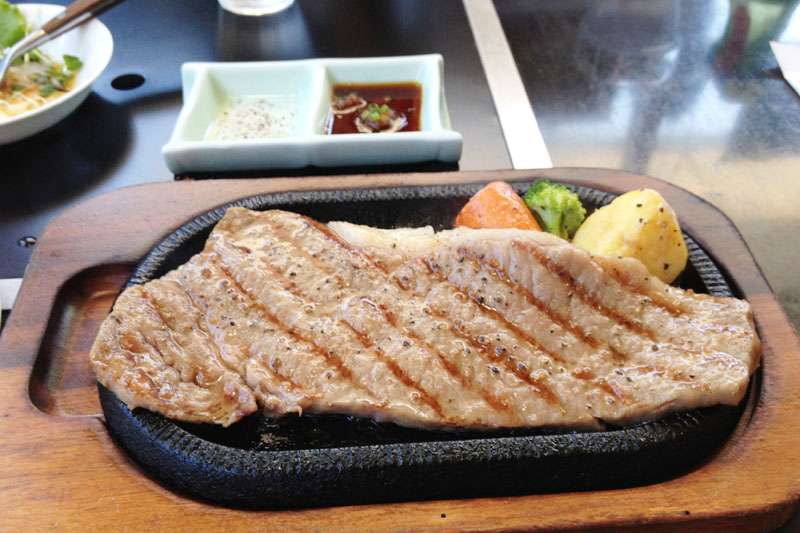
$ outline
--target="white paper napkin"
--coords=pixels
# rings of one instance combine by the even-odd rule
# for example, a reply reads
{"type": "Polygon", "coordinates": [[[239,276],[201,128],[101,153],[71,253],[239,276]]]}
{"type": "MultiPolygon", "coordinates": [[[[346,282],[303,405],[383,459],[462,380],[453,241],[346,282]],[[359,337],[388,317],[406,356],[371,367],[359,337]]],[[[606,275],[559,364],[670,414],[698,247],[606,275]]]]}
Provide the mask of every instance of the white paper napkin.
{"type": "Polygon", "coordinates": [[[770,45],[777,59],[783,75],[787,82],[800,94],[800,44],[788,44],[771,41],[770,45]]]}
{"type": "Polygon", "coordinates": [[[0,279],[0,308],[4,310],[11,309],[13,305],[22,282],[22,278],[15,278],[11,279],[0,279]]]}

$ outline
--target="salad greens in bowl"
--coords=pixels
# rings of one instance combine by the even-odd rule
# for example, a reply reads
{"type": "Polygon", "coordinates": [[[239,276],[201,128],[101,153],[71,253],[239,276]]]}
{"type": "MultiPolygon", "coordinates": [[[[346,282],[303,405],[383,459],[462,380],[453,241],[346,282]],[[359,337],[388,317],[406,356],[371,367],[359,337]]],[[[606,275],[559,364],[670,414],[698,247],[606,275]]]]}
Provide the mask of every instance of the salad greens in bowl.
{"type": "MultiPolygon", "coordinates": [[[[113,49],[113,40],[110,32],[100,21],[94,19],[26,53],[14,62],[0,83],[0,145],[26,138],[59,122],[77,108],[89,94],[92,84],[109,63],[113,49]]],[[[0,0],[0,58],[13,45],[31,31],[41,26],[64,10],[64,6],[48,4],[11,4],[4,0],[0,0]]]]}

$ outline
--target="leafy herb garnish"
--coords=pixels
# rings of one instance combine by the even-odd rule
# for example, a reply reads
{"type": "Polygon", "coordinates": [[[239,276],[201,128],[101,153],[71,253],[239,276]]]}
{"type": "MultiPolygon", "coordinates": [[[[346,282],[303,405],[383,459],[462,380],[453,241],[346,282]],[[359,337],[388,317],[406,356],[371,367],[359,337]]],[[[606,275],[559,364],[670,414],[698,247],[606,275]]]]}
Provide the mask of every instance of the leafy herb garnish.
{"type": "Polygon", "coordinates": [[[11,46],[24,37],[26,30],[26,21],[23,14],[20,11],[18,7],[10,4],[5,0],[0,0],[0,49],[11,46]]]}
{"type": "Polygon", "coordinates": [[[48,96],[57,90],[55,86],[51,83],[45,83],[40,90],[39,95],[43,97],[47,97],[48,96]]]}
{"type": "Polygon", "coordinates": [[[70,55],[63,55],[64,63],[65,67],[70,71],[75,71],[79,70],[82,66],[82,61],[77,57],[70,55]]]}

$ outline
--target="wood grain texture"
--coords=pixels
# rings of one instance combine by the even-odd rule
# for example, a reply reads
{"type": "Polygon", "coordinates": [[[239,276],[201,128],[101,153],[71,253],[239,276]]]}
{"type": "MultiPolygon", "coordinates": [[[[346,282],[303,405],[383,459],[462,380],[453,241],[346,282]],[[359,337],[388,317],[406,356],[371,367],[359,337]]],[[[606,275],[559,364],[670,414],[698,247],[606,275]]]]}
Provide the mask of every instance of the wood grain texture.
{"type": "Polygon", "coordinates": [[[485,530],[603,529],[713,531],[757,531],[773,529],[788,519],[800,506],[800,375],[800,341],[738,233],[726,217],[698,197],[666,183],[630,173],[588,169],[551,169],[543,170],[376,175],[250,180],[219,180],[149,184],[115,191],[88,200],[59,215],[43,232],[27,270],[15,308],[0,339],[0,501],[0,529],[141,530],[151,528],[185,531],[208,529],[424,530],[428,529],[485,530]],[[685,229],[720,263],[752,305],[765,350],[755,398],[732,437],[720,451],[691,473],[656,485],[618,490],[465,500],[432,501],[277,512],[257,512],[227,509],[188,499],[156,483],[129,461],[107,434],[92,384],[85,381],[86,348],[132,266],[155,244],[184,222],[210,209],[242,197],[274,192],[479,182],[494,180],[525,181],[541,177],[617,192],[648,186],[659,190],[674,207],[685,229]]]}

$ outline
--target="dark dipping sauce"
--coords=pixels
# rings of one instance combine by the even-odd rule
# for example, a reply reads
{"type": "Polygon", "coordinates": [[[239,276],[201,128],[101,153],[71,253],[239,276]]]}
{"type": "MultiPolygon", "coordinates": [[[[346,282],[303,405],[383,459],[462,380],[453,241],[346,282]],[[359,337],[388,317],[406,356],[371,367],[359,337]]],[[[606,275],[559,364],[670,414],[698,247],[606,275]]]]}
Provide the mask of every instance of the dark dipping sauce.
{"type": "Polygon", "coordinates": [[[332,102],[326,132],[330,134],[370,133],[364,129],[372,129],[374,133],[393,131],[420,131],[420,113],[422,102],[422,89],[420,83],[410,82],[401,83],[369,84],[338,84],[333,87],[332,102]],[[373,113],[391,117],[394,128],[369,121],[369,115],[377,116],[373,113]],[[362,125],[359,130],[359,121],[362,125]]]}

